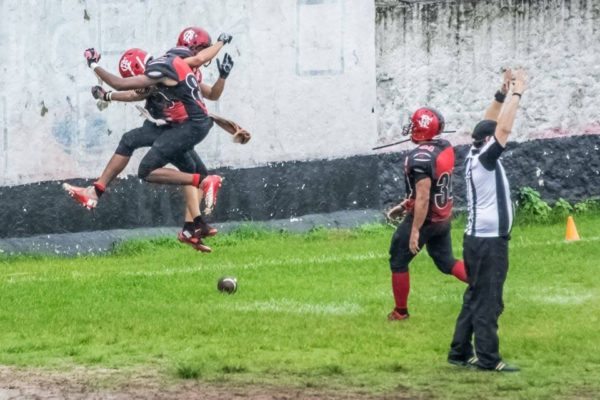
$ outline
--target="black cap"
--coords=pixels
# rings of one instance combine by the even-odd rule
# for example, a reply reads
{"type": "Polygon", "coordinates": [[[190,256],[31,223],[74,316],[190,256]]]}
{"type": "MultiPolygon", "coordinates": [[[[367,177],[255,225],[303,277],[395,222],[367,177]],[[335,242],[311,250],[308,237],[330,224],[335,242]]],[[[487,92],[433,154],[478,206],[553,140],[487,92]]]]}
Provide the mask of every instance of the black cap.
{"type": "Polygon", "coordinates": [[[493,136],[496,130],[497,122],[493,120],[481,120],[475,127],[471,136],[475,142],[482,141],[489,136],[493,136]]]}

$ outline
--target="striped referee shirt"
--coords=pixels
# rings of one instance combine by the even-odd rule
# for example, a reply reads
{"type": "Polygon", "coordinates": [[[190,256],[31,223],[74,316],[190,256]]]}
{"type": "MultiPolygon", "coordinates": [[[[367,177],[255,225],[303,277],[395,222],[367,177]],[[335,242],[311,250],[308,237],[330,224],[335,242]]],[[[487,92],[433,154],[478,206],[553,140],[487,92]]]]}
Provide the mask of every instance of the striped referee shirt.
{"type": "Polygon", "coordinates": [[[513,219],[513,212],[508,181],[503,167],[499,159],[504,149],[497,141],[495,136],[482,147],[478,149],[472,146],[466,159],[465,175],[467,191],[468,211],[468,220],[465,234],[478,237],[507,237],[511,230],[513,219]]]}

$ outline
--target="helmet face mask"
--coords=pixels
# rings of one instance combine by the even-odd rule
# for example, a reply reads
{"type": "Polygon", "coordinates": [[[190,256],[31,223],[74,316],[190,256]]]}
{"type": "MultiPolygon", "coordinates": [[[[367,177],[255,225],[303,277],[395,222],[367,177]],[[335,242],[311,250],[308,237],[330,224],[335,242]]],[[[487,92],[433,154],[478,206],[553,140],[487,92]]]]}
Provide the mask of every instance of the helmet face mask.
{"type": "Polygon", "coordinates": [[[427,107],[423,107],[415,111],[411,117],[409,125],[405,128],[406,134],[410,134],[412,142],[417,143],[431,140],[436,136],[443,132],[445,123],[443,116],[435,109],[427,107]]]}
{"type": "Polygon", "coordinates": [[[212,40],[210,36],[207,31],[201,28],[197,27],[190,27],[183,29],[178,38],[177,46],[184,46],[189,48],[192,52],[195,55],[202,50],[212,45],[212,40]]]}
{"type": "Polygon", "coordinates": [[[141,49],[137,48],[133,48],[126,51],[121,57],[119,61],[119,71],[122,77],[125,78],[141,75],[145,72],[146,63],[152,59],[151,55],[145,51],[141,49]]]}

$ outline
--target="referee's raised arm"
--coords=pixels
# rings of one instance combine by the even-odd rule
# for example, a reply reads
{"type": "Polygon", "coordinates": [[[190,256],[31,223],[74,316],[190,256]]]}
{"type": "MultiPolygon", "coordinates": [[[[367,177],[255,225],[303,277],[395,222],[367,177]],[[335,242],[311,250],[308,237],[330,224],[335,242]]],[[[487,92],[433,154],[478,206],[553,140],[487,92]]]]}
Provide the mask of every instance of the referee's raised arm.
{"type": "Polygon", "coordinates": [[[484,120],[497,121],[506,97],[510,89],[511,82],[513,78],[512,72],[513,71],[509,68],[504,71],[503,76],[503,81],[501,86],[499,90],[494,94],[494,99],[490,105],[486,110],[484,116],[484,120]]]}
{"type": "Polygon", "coordinates": [[[527,74],[524,69],[515,70],[512,91],[509,102],[505,104],[499,117],[495,133],[496,141],[503,147],[505,147],[512,129],[518,107],[523,93],[526,89],[527,74]]]}

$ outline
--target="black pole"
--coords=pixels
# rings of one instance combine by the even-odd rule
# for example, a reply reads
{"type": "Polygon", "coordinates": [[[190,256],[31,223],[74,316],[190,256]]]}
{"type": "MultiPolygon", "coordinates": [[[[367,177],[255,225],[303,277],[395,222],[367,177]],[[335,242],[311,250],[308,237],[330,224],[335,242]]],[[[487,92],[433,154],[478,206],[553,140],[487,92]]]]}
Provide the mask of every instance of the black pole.
{"type": "MultiPolygon", "coordinates": [[[[411,139],[412,138],[408,138],[400,141],[389,144],[379,146],[372,148],[372,150],[376,150],[393,146],[410,141],[411,139]]],[[[442,134],[447,133],[453,133],[457,131],[455,130],[451,130],[449,131],[443,131],[442,134]]]]}

